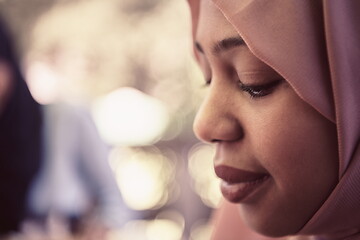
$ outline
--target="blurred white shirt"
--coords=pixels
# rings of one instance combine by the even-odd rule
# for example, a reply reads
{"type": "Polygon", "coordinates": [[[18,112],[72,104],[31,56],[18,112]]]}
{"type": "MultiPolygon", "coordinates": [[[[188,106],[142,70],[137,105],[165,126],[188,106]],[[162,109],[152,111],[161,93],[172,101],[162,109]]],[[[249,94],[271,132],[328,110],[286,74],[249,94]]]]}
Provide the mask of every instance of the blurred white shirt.
{"type": "Polygon", "coordinates": [[[81,216],[87,213],[90,207],[96,202],[99,208],[99,214],[104,224],[110,227],[118,227],[125,223],[129,217],[129,211],[125,206],[123,202],[113,174],[108,163],[108,148],[100,138],[89,112],[84,108],[63,103],[57,103],[57,104],[45,105],[43,109],[44,121],[43,165],[40,172],[31,189],[29,203],[31,212],[40,215],[47,215],[50,211],[63,216],[81,216]]]}

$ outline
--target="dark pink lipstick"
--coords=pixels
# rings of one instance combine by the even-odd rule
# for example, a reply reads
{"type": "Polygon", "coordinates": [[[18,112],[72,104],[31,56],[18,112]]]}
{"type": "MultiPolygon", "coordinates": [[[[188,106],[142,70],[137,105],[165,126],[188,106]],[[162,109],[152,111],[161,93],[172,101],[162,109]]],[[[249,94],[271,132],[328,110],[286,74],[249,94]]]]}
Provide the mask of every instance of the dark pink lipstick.
{"type": "Polygon", "coordinates": [[[265,173],[257,173],[239,169],[223,165],[215,166],[215,174],[224,181],[221,184],[221,190],[223,195],[227,200],[231,202],[238,203],[244,200],[248,196],[262,185],[269,177],[269,175],[265,173]]]}

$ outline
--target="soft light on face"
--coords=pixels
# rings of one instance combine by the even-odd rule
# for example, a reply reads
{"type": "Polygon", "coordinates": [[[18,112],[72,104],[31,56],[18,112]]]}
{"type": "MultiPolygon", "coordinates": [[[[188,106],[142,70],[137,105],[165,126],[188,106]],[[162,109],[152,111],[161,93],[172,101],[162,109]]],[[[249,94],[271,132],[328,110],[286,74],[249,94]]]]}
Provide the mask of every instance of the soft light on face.
{"type": "MultiPolygon", "coordinates": [[[[225,197],[237,203],[243,220],[253,229],[262,234],[275,237],[296,234],[316,212],[329,195],[337,182],[338,158],[336,126],[317,112],[297,95],[288,82],[268,66],[254,56],[233,27],[211,1],[202,1],[198,28],[196,38],[200,64],[208,86],[208,93],[199,111],[194,124],[194,130],[198,137],[204,141],[216,144],[215,167],[224,166],[247,171],[251,175],[242,173],[243,182],[238,184],[237,188],[228,188],[230,184],[223,184],[231,193],[225,191],[225,197]]],[[[231,172],[219,173],[223,179],[236,179],[231,172]]]]}

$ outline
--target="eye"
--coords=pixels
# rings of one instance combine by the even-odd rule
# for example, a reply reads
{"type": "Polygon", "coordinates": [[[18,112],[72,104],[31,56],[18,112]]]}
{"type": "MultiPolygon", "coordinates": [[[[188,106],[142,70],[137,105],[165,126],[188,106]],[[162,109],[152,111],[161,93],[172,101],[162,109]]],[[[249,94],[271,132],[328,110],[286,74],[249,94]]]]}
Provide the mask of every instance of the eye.
{"type": "Polygon", "coordinates": [[[283,79],[278,79],[276,80],[266,84],[260,85],[248,85],[241,82],[239,84],[240,89],[245,92],[249,94],[251,98],[258,98],[263,97],[272,93],[278,85],[279,85],[285,80],[283,79]]]}

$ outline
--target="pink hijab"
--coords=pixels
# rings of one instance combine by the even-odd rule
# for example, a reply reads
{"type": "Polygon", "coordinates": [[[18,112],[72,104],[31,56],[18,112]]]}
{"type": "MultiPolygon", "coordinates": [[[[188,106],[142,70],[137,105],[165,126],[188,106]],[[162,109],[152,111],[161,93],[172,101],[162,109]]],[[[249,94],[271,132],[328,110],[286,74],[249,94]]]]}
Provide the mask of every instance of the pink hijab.
{"type": "MultiPolygon", "coordinates": [[[[360,1],[322,0],[212,0],[219,9],[240,34],[253,54],[281,74],[291,85],[300,97],[331,121],[335,122],[337,126],[339,147],[339,183],[321,207],[300,231],[298,235],[319,235],[314,239],[343,239],[351,233],[359,232],[359,234],[345,239],[360,239],[360,150],[359,144],[360,128],[360,1]]],[[[199,0],[189,0],[193,21],[193,31],[195,34],[199,10],[199,0]]],[[[238,237],[233,239],[251,239],[238,237]]]]}

